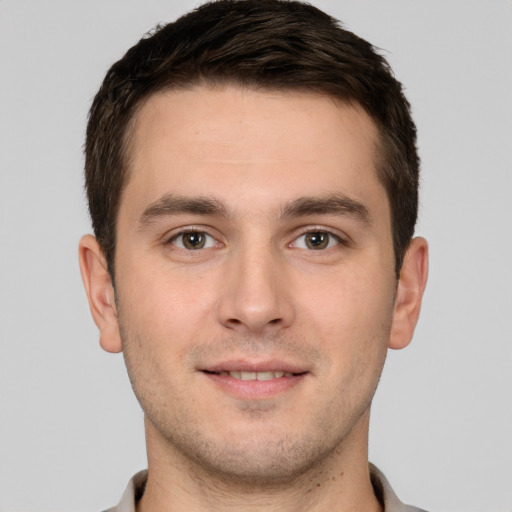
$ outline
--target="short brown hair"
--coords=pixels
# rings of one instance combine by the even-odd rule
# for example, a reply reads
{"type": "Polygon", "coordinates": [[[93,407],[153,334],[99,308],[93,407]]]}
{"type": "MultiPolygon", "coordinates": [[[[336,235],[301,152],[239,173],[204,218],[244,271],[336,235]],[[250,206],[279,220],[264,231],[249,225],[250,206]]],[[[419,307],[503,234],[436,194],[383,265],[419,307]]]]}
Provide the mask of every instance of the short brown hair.
{"type": "Polygon", "coordinates": [[[276,0],[220,0],[208,3],[164,26],[159,26],[142,39],[111,67],[94,99],[89,115],[85,148],[85,179],[90,213],[95,234],[103,250],[113,277],[116,240],[116,221],[122,192],[128,181],[127,173],[130,126],[138,110],[147,98],[160,90],[187,88],[200,84],[230,84],[252,88],[298,90],[309,90],[361,105],[376,123],[380,136],[376,166],[378,175],[387,192],[391,210],[395,267],[398,277],[405,252],[413,235],[417,217],[418,199],[419,160],[416,148],[416,129],[410,114],[410,107],[387,62],[371,44],[343,28],[338,21],[311,5],[296,1],[276,0]]]}

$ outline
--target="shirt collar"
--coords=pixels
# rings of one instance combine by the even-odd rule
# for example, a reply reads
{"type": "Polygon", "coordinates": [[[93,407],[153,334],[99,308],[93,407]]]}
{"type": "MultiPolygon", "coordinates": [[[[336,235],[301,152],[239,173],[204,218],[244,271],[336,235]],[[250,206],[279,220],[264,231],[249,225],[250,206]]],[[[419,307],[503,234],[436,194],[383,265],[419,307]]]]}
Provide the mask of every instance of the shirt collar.
{"type": "Polygon", "coordinates": [[[421,509],[403,504],[398,498],[384,475],[377,467],[370,463],[369,465],[371,482],[374,489],[375,494],[381,503],[385,512],[426,512],[421,509]]]}

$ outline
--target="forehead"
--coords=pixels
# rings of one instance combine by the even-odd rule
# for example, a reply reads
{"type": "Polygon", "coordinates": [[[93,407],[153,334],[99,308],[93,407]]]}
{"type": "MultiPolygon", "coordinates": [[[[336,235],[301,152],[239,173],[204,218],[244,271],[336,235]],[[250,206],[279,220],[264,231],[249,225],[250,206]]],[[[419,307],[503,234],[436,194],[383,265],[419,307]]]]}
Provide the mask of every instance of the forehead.
{"type": "Polygon", "coordinates": [[[218,195],[220,199],[256,206],[255,197],[266,197],[265,208],[269,207],[272,197],[277,201],[311,194],[346,193],[360,199],[371,190],[385,195],[375,172],[377,129],[374,123],[360,106],[335,101],[330,97],[310,92],[286,91],[264,91],[227,86],[220,88],[195,87],[187,90],[161,92],[150,97],[138,112],[130,138],[130,176],[124,195],[141,208],[166,193],[189,195],[218,195]]]}

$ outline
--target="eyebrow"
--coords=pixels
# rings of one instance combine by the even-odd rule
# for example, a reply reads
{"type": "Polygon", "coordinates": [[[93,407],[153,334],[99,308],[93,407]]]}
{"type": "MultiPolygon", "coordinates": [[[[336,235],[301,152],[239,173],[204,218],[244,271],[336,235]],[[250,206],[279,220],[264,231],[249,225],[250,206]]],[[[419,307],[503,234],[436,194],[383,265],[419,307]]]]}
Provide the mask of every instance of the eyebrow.
{"type": "MultiPolygon", "coordinates": [[[[229,219],[232,215],[221,201],[215,198],[206,196],[190,197],[170,194],[166,194],[146,208],[139,219],[139,224],[142,229],[159,218],[169,216],[184,214],[215,216],[229,219]]],[[[370,213],[364,204],[340,193],[319,197],[301,197],[285,205],[281,210],[281,218],[298,217],[312,215],[345,215],[365,224],[370,224],[370,213]]]]}
{"type": "Polygon", "coordinates": [[[142,214],[139,220],[140,227],[145,227],[153,221],[161,217],[183,214],[189,214],[229,217],[227,210],[223,203],[214,198],[201,196],[197,197],[189,197],[178,195],[166,194],[158,200],[147,207],[142,214]]]}
{"type": "Polygon", "coordinates": [[[371,219],[370,214],[366,206],[362,203],[343,194],[334,194],[321,197],[302,197],[295,200],[283,208],[281,214],[282,217],[297,217],[311,215],[345,215],[365,224],[371,224],[371,219]]]}

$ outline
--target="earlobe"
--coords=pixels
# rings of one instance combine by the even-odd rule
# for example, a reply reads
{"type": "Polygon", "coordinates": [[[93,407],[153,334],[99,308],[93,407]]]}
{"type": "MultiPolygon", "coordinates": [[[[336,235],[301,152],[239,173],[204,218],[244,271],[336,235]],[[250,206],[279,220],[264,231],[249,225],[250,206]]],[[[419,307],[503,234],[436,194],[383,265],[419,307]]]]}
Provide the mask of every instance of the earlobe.
{"type": "Polygon", "coordinates": [[[389,347],[395,349],[400,349],[406,347],[411,341],[419,316],[423,294],[425,289],[428,273],[428,245],[425,239],[418,237],[412,240],[406,253],[402,267],[395,300],[393,319],[390,338],[389,347]]]}
{"type": "Polygon", "coordinates": [[[81,273],[92,316],[100,332],[100,343],[103,349],[109,352],[116,353],[122,350],[115,300],[114,289],[103,252],[96,238],[91,235],[85,235],[79,242],[79,261],[81,273]]]}

